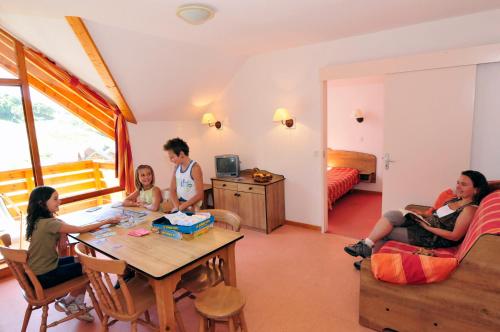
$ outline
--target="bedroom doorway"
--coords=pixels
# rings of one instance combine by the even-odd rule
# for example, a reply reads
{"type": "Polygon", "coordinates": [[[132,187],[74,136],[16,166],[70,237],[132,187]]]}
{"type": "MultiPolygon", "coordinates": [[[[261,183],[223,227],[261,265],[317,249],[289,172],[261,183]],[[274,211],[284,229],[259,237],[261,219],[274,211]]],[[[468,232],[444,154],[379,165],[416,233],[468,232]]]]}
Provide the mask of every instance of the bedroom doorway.
{"type": "Polygon", "coordinates": [[[384,107],[384,76],[376,76],[326,81],[326,125],[327,147],[326,159],[327,174],[325,178],[327,190],[328,224],[326,232],[353,238],[360,238],[365,236],[371,229],[381,214],[382,196],[382,171],[384,107]]]}

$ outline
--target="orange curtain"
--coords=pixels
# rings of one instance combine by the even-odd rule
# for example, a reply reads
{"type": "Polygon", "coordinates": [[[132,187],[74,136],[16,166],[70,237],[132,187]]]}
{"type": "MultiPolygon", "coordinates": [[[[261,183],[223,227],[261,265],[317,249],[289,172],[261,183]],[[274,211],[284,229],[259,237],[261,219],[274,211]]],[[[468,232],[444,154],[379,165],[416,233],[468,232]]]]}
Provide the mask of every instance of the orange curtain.
{"type": "Polygon", "coordinates": [[[120,186],[125,188],[126,193],[129,194],[135,190],[134,176],[133,163],[130,142],[126,120],[119,110],[117,109],[115,113],[115,173],[120,182],[120,186]]]}

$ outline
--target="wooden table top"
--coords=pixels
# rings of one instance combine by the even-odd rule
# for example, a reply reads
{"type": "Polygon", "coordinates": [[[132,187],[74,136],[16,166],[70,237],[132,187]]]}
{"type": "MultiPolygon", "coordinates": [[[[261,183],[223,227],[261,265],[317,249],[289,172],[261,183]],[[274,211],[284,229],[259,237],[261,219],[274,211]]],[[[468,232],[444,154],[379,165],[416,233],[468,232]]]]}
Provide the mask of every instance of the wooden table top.
{"type": "MultiPolygon", "coordinates": [[[[145,217],[145,221],[132,228],[123,228],[116,226],[111,227],[111,231],[117,235],[106,237],[104,241],[99,241],[94,234],[90,233],[75,234],[69,235],[104,254],[113,258],[124,260],[132,267],[156,279],[161,279],[197,260],[211,253],[244,237],[241,233],[222,228],[215,227],[199,237],[192,240],[178,240],[154,233],[141,237],[135,237],[127,235],[129,231],[141,228],[150,230],[152,221],[162,216],[162,213],[149,211],[149,214],[145,217]]],[[[59,216],[60,219],[69,224],[76,225],[84,225],[99,219],[99,215],[108,214],[117,209],[107,205],[96,211],[90,212],[83,210],[59,216]]],[[[126,207],[125,210],[144,211],[144,209],[138,208],[126,207]]]]}

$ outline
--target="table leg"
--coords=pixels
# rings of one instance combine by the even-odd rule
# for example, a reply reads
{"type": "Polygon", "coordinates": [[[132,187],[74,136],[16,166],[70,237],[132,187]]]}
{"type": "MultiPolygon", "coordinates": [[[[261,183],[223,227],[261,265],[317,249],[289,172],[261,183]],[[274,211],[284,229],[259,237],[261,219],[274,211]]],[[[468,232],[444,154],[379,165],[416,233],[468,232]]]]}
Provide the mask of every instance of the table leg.
{"type": "Polygon", "coordinates": [[[175,321],[173,293],[175,290],[175,286],[181,277],[176,274],[173,275],[160,280],[152,279],[149,280],[153,288],[155,293],[159,324],[159,331],[163,332],[168,331],[176,331],[176,321],[175,321]]]}
{"type": "Polygon", "coordinates": [[[226,247],[226,249],[224,255],[225,261],[223,266],[225,279],[225,284],[231,286],[236,287],[236,276],[235,253],[235,243],[233,243],[226,247]]]}

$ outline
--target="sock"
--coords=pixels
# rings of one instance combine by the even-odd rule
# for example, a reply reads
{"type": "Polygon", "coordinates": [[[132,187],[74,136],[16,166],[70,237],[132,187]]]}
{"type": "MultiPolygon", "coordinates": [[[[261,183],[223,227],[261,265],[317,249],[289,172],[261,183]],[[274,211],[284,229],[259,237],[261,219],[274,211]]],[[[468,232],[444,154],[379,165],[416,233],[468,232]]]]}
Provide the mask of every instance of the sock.
{"type": "Polygon", "coordinates": [[[69,294],[64,298],[64,302],[67,304],[69,304],[75,301],[75,297],[69,294]]]}
{"type": "Polygon", "coordinates": [[[78,295],[75,299],[75,303],[78,304],[83,304],[84,302],[84,294],[82,294],[78,295]]]}
{"type": "Polygon", "coordinates": [[[367,238],[366,238],[362,241],[371,248],[373,247],[374,243],[371,239],[367,238]]]}

